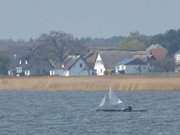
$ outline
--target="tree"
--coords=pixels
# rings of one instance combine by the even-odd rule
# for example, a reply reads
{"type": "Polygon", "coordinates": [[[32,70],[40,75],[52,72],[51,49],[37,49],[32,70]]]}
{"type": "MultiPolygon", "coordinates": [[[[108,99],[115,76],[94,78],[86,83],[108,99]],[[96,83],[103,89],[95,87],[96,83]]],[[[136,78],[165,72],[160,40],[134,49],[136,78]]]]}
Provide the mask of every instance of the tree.
{"type": "Polygon", "coordinates": [[[120,49],[125,50],[145,50],[146,46],[144,41],[143,36],[142,36],[137,32],[133,33],[130,33],[130,36],[125,39],[121,44],[120,49]]]}
{"type": "Polygon", "coordinates": [[[1,54],[0,57],[0,74],[4,74],[3,75],[7,74],[8,68],[9,62],[10,64],[10,59],[8,58],[9,57],[1,54]]]}
{"type": "Polygon", "coordinates": [[[166,59],[162,60],[153,60],[151,63],[152,70],[155,72],[173,72],[175,68],[175,65],[173,57],[166,57],[166,59]]]}
{"type": "Polygon", "coordinates": [[[179,49],[180,43],[180,30],[170,30],[168,31],[164,34],[160,34],[156,35],[151,38],[151,44],[160,44],[167,49],[170,55],[172,55],[179,49]]]}

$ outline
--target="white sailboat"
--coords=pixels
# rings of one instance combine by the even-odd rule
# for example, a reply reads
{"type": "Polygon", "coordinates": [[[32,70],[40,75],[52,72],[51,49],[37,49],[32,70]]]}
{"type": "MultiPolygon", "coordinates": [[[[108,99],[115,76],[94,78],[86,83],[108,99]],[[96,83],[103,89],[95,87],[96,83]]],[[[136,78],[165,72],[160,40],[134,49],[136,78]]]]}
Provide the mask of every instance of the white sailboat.
{"type": "Polygon", "coordinates": [[[122,100],[119,99],[112,90],[110,87],[108,93],[105,94],[99,105],[99,107],[102,107],[106,105],[111,105],[109,106],[113,105],[111,106],[116,105],[123,103],[122,100]]]}
{"type": "Polygon", "coordinates": [[[118,111],[121,112],[145,112],[148,110],[137,109],[135,110],[131,108],[133,107],[129,106],[124,106],[123,101],[119,98],[116,95],[112,90],[110,87],[108,93],[105,93],[105,94],[98,107],[96,110],[97,111],[113,112],[115,111],[118,112],[118,111]],[[121,105],[122,103],[123,105],[121,105]]]}
{"type": "Polygon", "coordinates": [[[110,87],[107,94],[106,92],[98,107],[98,109],[96,109],[97,111],[104,110],[115,110],[120,108],[116,108],[117,106],[123,103],[123,101],[118,98],[114,92],[113,92],[111,88],[110,87]]]}

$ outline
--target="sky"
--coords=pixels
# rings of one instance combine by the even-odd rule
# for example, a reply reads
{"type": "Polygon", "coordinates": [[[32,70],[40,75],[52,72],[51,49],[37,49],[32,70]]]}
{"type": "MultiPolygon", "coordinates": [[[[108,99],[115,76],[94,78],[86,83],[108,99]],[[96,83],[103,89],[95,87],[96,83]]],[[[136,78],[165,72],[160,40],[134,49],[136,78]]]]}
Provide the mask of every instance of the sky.
{"type": "Polygon", "coordinates": [[[76,37],[84,37],[103,38],[122,35],[123,36],[127,35],[131,32],[135,32],[138,31],[143,34],[150,35],[166,32],[169,29],[180,29],[180,19],[179,15],[180,11],[179,4],[180,6],[180,0],[0,0],[0,39],[26,39],[39,37],[38,36],[43,33],[47,33],[53,30],[56,31],[61,31],[73,34],[76,37]]]}

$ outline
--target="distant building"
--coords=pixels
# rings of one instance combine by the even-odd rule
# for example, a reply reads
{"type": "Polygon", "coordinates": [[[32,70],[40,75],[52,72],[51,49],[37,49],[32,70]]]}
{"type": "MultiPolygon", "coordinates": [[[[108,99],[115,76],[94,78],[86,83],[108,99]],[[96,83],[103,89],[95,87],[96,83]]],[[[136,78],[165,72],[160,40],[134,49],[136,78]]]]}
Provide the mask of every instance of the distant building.
{"type": "Polygon", "coordinates": [[[70,76],[69,71],[61,68],[57,69],[52,69],[49,71],[49,75],[52,76],[70,76]]]}
{"type": "Polygon", "coordinates": [[[175,68],[175,72],[180,72],[180,49],[174,54],[175,68]]]}
{"type": "MultiPolygon", "coordinates": [[[[129,67],[134,68],[132,67],[136,68],[137,65],[132,66],[128,66],[128,71],[127,69],[126,71],[127,67],[126,65],[118,65],[120,61],[125,61],[125,59],[129,59],[133,58],[134,61],[133,62],[131,61],[133,63],[136,60],[134,59],[139,59],[138,67],[139,67],[142,72],[142,73],[146,71],[143,66],[144,66],[146,60],[147,62],[149,56],[146,52],[142,51],[98,51],[100,52],[96,52],[92,53],[86,57],[87,61],[92,69],[94,74],[94,75],[101,76],[107,74],[117,74],[117,72],[120,73],[127,71],[129,73],[131,73],[129,70],[129,67]],[[140,59],[141,61],[143,63],[140,63],[140,59]]],[[[127,64],[131,64],[131,63],[127,63],[127,64]]],[[[136,73],[134,72],[136,71],[132,72],[132,73],[136,73]]]]}
{"type": "Polygon", "coordinates": [[[147,73],[149,71],[149,67],[147,63],[141,59],[139,58],[133,57],[131,58],[126,58],[119,62],[115,67],[115,73],[118,74],[122,73],[131,74],[143,73],[147,73]]]}
{"type": "Polygon", "coordinates": [[[79,56],[68,56],[64,61],[64,62],[61,66],[57,67],[59,66],[54,66],[54,68],[50,70],[49,75],[52,76],[57,76],[55,75],[60,76],[85,76],[90,75],[90,71],[91,72],[88,65],[86,61],[83,57],[79,56]]]}
{"type": "Polygon", "coordinates": [[[148,53],[157,60],[162,60],[166,58],[168,54],[168,50],[160,45],[158,44],[153,44],[147,48],[146,51],[148,53]]]}
{"type": "Polygon", "coordinates": [[[20,60],[15,60],[13,61],[11,66],[9,67],[8,74],[10,76],[30,76],[31,74],[29,67],[28,60],[26,59],[18,59],[20,60]]]}
{"type": "Polygon", "coordinates": [[[105,72],[106,68],[105,67],[102,59],[100,54],[98,53],[94,66],[93,70],[94,70],[96,75],[99,76],[103,76],[105,72]]]}

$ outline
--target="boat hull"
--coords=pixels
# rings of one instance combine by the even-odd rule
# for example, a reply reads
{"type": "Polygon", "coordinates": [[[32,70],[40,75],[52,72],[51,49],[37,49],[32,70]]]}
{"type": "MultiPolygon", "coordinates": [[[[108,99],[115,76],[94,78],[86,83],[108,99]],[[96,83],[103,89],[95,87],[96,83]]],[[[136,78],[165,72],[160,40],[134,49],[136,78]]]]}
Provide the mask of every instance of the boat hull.
{"type": "Polygon", "coordinates": [[[96,109],[97,112],[100,112],[98,111],[103,112],[147,112],[147,110],[142,110],[144,109],[140,110],[131,110],[117,109],[96,109]]]}

